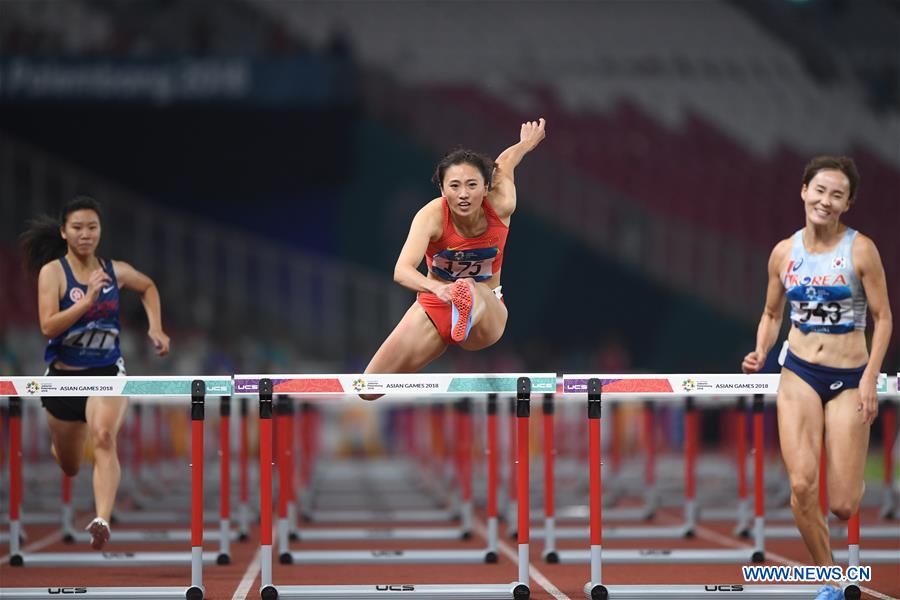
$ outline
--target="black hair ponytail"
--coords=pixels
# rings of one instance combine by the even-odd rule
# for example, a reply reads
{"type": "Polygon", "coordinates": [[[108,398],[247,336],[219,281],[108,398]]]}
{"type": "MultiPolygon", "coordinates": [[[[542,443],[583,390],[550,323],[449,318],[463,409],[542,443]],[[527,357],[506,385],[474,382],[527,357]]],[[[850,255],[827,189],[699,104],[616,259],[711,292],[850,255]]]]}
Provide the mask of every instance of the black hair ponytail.
{"type": "Polygon", "coordinates": [[[65,255],[67,251],[67,242],[61,237],[60,230],[64,225],[69,215],[78,210],[92,210],[102,219],[102,215],[99,203],[89,196],[76,196],[62,207],[58,220],[44,214],[27,222],[27,229],[20,236],[20,243],[24,252],[24,261],[26,269],[33,274],[37,274],[44,265],[65,255]]]}

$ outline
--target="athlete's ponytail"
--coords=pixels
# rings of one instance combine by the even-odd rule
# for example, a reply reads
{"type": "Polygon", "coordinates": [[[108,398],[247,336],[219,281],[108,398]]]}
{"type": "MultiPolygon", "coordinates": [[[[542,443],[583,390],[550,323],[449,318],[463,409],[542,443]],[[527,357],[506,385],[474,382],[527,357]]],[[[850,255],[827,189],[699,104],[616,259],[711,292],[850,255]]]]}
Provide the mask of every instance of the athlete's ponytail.
{"type": "Polygon", "coordinates": [[[67,251],[67,242],[61,236],[60,230],[65,224],[69,214],[78,210],[92,210],[102,219],[100,204],[89,196],[76,196],[62,207],[58,220],[44,214],[27,222],[27,229],[20,236],[20,243],[24,252],[24,260],[25,266],[30,273],[37,273],[46,264],[65,255],[67,251]]]}

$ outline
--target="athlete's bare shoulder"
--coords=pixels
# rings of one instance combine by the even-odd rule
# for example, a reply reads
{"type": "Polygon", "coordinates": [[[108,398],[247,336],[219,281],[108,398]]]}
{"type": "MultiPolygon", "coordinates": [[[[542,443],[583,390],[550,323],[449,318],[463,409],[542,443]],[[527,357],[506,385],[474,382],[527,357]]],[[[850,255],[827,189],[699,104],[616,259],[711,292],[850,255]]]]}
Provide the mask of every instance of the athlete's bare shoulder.
{"type": "Polygon", "coordinates": [[[861,250],[865,252],[870,252],[877,249],[874,240],[861,232],[858,231],[852,243],[851,249],[856,250],[861,250]]]}
{"type": "Polygon", "coordinates": [[[41,267],[38,276],[39,280],[44,280],[52,282],[57,282],[64,279],[64,272],[59,260],[52,260],[41,267]]]}
{"type": "Polygon", "coordinates": [[[444,204],[446,202],[443,197],[436,197],[430,201],[420,209],[420,213],[426,213],[430,215],[436,215],[442,217],[444,204]]]}
{"type": "Polygon", "coordinates": [[[54,290],[62,297],[66,290],[66,279],[65,274],[59,260],[52,260],[41,267],[38,276],[38,286],[39,290],[54,290]]]}
{"type": "Polygon", "coordinates": [[[877,267],[883,270],[880,254],[874,241],[866,235],[858,232],[852,243],[851,248],[852,259],[858,274],[868,273],[877,267]]]}
{"type": "Polygon", "coordinates": [[[769,262],[769,270],[772,272],[780,272],[791,250],[792,244],[792,238],[787,238],[778,242],[774,247],[770,255],[769,262]]]}
{"type": "Polygon", "coordinates": [[[790,252],[792,245],[792,238],[790,237],[782,240],[777,243],[774,247],[772,251],[772,257],[776,257],[783,258],[787,256],[790,252]]]}
{"type": "Polygon", "coordinates": [[[420,221],[427,226],[429,230],[443,231],[444,227],[444,203],[447,201],[442,198],[435,198],[422,207],[416,215],[416,220],[420,221]]]}

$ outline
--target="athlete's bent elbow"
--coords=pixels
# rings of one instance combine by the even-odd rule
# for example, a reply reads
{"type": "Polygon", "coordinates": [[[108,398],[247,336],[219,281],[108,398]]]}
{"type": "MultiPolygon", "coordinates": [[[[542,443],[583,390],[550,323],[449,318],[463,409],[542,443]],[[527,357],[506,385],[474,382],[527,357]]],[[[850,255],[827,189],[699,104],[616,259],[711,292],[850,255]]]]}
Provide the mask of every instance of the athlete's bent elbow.
{"type": "Polygon", "coordinates": [[[142,298],[147,298],[149,293],[150,294],[154,292],[159,296],[158,288],[152,280],[149,280],[147,286],[141,291],[140,291],[142,298]]]}
{"type": "Polygon", "coordinates": [[[398,265],[395,268],[393,275],[393,281],[398,284],[402,286],[406,287],[406,282],[410,280],[407,271],[408,267],[398,265]]]}

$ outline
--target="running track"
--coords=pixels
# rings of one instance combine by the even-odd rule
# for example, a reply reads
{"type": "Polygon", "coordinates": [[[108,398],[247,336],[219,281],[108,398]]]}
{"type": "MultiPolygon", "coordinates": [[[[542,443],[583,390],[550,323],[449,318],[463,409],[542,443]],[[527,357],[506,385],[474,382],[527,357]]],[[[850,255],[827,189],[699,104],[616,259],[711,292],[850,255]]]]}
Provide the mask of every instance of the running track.
{"type": "MultiPolygon", "coordinates": [[[[500,562],[495,565],[364,565],[327,566],[274,565],[273,579],[276,584],[288,584],[465,583],[507,583],[515,578],[516,544],[507,537],[501,537],[500,562]]],[[[0,566],[0,584],[4,587],[127,586],[187,586],[190,578],[190,567],[109,567],[85,569],[11,568],[5,551],[0,566]]],[[[206,597],[213,600],[240,600],[259,597],[258,531],[254,531],[249,541],[232,543],[232,564],[225,566],[210,565],[203,568],[206,597]]],[[[607,584],[647,583],[741,583],[740,565],[605,565],[603,571],[607,584]]],[[[541,540],[531,540],[531,579],[532,599],[584,598],[581,590],[588,577],[588,565],[547,564],[540,558],[541,540]]],[[[697,539],[606,543],[605,548],[735,548],[750,545],[730,535],[731,524],[698,527],[697,539]]],[[[864,586],[863,598],[900,600],[900,564],[873,565],[873,581],[864,586]]],[[[800,540],[767,540],[768,564],[808,564],[806,552],[800,540]]],[[[25,551],[65,551],[76,549],[59,541],[59,529],[32,525],[27,528],[29,536],[25,551]]],[[[294,542],[292,549],[372,549],[372,543],[299,543],[294,542]]],[[[110,551],[140,550],[145,551],[188,550],[173,544],[136,546],[123,544],[109,546],[110,551]]],[[[383,542],[377,548],[402,549],[445,547],[447,543],[383,542]]],[[[454,542],[455,547],[484,547],[483,514],[476,522],[476,534],[470,542],[454,542]]],[[[900,525],[894,522],[898,532],[897,540],[862,541],[863,548],[900,548],[900,525]]],[[[679,523],[679,514],[670,509],[661,511],[654,523],[661,525],[679,523]]],[[[587,548],[587,541],[558,541],[558,548],[587,548]]],[[[863,514],[864,525],[891,524],[876,520],[873,512],[863,514]]],[[[77,523],[88,521],[87,514],[79,516],[77,523]]],[[[213,542],[205,549],[217,550],[213,542]]]]}

